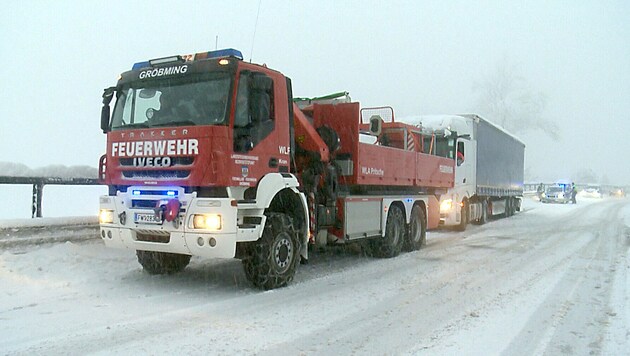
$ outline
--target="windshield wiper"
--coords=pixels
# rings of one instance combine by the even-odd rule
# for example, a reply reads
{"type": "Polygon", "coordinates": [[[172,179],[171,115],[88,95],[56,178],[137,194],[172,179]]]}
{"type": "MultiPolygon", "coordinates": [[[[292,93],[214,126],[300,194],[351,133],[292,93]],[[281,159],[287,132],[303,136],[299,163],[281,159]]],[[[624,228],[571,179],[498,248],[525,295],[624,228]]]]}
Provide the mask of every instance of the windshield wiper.
{"type": "Polygon", "coordinates": [[[196,123],[190,120],[177,120],[179,121],[175,121],[160,123],[151,125],[151,127],[173,126],[194,126],[197,124],[196,123]]]}
{"type": "Polygon", "coordinates": [[[114,129],[118,129],[137,128],[147,128],[150,126],[145,122],[141,122],[143,123],[137,123],[125,124],[118,126],[114,127],[114,129]]]}

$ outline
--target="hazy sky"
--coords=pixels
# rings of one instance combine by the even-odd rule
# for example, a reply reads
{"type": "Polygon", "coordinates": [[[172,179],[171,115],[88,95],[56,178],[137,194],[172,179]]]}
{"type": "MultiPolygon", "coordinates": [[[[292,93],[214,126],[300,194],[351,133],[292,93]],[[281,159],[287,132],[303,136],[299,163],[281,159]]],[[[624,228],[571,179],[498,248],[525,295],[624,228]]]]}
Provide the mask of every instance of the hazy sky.
{"type": "Polygon", "coordinates": [[[214,49],[217,35],[219,48],[231,47],[240,49],[247,60],[264,63],[292,78],[295,96],[316,96],[344,90],[365,106],[392,105],[398,116],[470,112],[476,111],[475,82],[480,82],[503,61],[509,61],[527,81],[532,90],[545,92],[549,103],[544,115],[563,128],[560,141],[553,141],[542,132],[520,135],[527,145],[526,164],[529,176],[548,180],[569,177],[584,167],[614,182],[630,184],[630,165],[626,161],[630,147],[627,139],[630,123],[630,1],[376,1],[262,1],[254,40],[258,1],[202,1],[184,2],[162,1],[4,1],[0,15],[0,76],[5,80],[0,90],[0,161],[19,162],[34,168],[54,164],[95,166],[105,149],[105,138],[99,128],[102,89],[115,84],[118,74],[131,68],[132,63],[175,54],[191,53],[214,49]]]}

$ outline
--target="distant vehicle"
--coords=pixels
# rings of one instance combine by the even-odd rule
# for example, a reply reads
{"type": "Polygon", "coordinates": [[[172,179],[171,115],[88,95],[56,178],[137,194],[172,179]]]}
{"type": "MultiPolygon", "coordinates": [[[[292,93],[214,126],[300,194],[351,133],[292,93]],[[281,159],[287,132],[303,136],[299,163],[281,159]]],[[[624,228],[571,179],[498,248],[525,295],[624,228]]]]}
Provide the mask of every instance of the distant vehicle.
{"type": "Polygon", "coordinates": [[[545,191],[541,198],[541,203],[560,203],[565,204],[571,201],[571,191],[567,189],[567,186],[563,185],[551,185],[545,189],[545,191]]]}
{"type": "Polygon", "coordinates": [[[589,185],[583,190],[581,195],[582,197],[591,198],[603,198],[603,194],[600,186],[596,185],[589,185]]]}
{"type": "Polygon", "coordinates": [[[619,187],[614,187],[616,188],[611,189],[609,193],[610,196],[617,197],[625,197],[626,195],[626,194],[623,188],[619,187]]]}

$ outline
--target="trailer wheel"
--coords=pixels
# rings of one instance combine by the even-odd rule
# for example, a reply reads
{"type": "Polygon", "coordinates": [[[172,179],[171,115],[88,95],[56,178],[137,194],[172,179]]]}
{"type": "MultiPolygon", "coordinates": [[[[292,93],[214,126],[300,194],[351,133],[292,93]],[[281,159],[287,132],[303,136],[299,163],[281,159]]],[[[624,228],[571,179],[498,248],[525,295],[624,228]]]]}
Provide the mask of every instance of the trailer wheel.
{"type": "Polygon", "coordinates": [[[398,205],[392,204],[389,209],[386,222],[386,226],[385,237],[377,238],[371,241],[371,249],[374,255],[378,257],[387,258],[395,257],[400,253],[404,240],[405,219],[402,210],[398,205]]]}
{"type": "Polygon", "coordinates": [[[511,197],[507,197],[509,198],[506,198],[506,202],[505,217],[510,217],[512,216],[514,212],[513,205],[513,201],[511,197]]]}
{"type": "Polygon", "coordinates": [[[150,251],[137,250],[136,252],[138,261],[143,267],[144,270],[153,275],[160,274],[170,274],[180,272],[190,263],[191,255],[187,255],[150,251]]]}
{"type": "Polygon", "coordinates": [[[272,289],[284,286],[292,280],[296,272],[297,266],[300,259],[300,241],[294,228],[291,219],[287,214],[279,213],[269,213],[267,218],[262,237],[257,241],[246,244],[246,256],[242,261],[245,273],[248,280],[257,287],[266,290],[272,289]]]}
{"type": "Polygon", "coordinates": [[[481,225],[485,224],[488,220],[488,207],[489,209],[488,203],[486,199],[484,199],[482,203],[482,210],[481,217],[479,221],[480,226],[481,225]]]}
{"type": "Polygon", "coordinates": [[[464,231],[469,221],[469,206],[468,202],[465,198],[463,201],[462,199],[461,215],[460,224],[456,226],[456,230],[460,231],[464,231]]]}
{"type": "Polygon", "coordinates": [[[412,208],[409,227],[404,246],[405,251],[414,251],[419,249],[426,244],[426,220],[424,210],[421,206],[416,205],[412,208]]]}

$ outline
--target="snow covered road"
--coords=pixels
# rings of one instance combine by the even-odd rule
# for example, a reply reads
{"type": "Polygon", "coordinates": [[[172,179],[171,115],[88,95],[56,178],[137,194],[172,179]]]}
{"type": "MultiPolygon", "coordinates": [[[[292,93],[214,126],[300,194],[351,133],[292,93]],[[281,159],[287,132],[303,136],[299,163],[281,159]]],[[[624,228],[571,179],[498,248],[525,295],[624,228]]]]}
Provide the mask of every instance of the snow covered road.
{"type": "Polygon", "coordinates": [[[326,251],[311,257],[310,264],[301,266],[294,282],[289,287],[266,292],[253,289],[247,283],[238,260],[211,261],[194,258],[183,273],[166,276],[152,276],[142,272],[133,252],[107,249],[97,240],[8,248],[0,256],[0,352],[10,354],[167,354],[260,354],[264,355],[331,354],[498,354],[515,355],[550,354],[626,354],[630,347],[630,200],[581,200],[578,205],[546,205],[526,200],[524,212],[480,226],[471,225],[466,232],[430,231],[427,248],[392,259],[365,258],[355,249],[326,251]]]}

